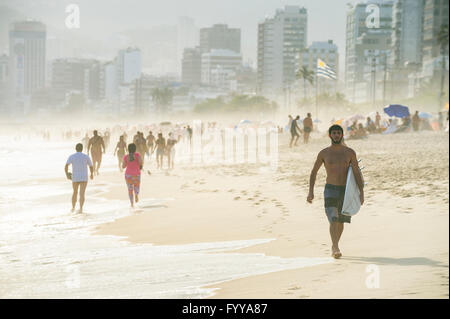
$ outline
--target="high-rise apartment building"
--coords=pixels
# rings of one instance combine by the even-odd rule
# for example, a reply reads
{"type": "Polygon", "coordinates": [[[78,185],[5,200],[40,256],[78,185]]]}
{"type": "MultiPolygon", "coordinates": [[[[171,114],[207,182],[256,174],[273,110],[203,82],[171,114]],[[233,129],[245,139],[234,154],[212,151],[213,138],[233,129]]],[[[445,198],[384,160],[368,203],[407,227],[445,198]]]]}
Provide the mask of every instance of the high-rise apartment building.
{"type": "Polygon", "coordinates": [[[202,54],[201,65],[201,80],[202,84],[229,89],[231,80],[235,82],[236,72],[242,65],[242,55],[230,50],[211,50],[210,52],[202,54]]]}
{"type": "Polygon", "coordinates": [[[237,28],[230,28],[225,24],[216,24],[209,28],[200,28],[200,48],[202,53],[207,53],[214,49],[223,50],[228,50],[233,51],[237,53],[241,53],[241,30],[237,28]]]}
{"type": "Polygon", "coordinates": [[[141,53],[140,49],[136,48],[127,48],[118,52],[117,60],[116,58],[118,77],[118,84],[128,84],[139,78],[141,75],[142,62],[141,57],[141,53]]]}
{"type": "Polygon", "coordinates": [[[268,94],[280,94],[286,86],[291,85],[295,80],[295,67],[298,62],[297,58],[299,53],[307,46],[307,9],[297,6],[285,6],[285,8],[277,10],[273,18],[267,18],[258,24],[257,79],[257,83],[258,91],[268,94]]]}
{"type": "Polygon", "coordinates": [[[35,91],[45,86],[46,62],[46,27],[43,23],[35,21],[22,21],[11,24],[9,33],[10,67],[10,78],[12,82],[12,89],[17,103],[23,103],[24,96],[30,96],[35,91]]]}
{"type": "Polygon", "coordinates": [[[199,47],[194,48],[186,48],[184,51],[182,63],[182,83],[189,85],[199,85],[201,82],[201,51],[199,47]]]}
{"type": "MultiPolygon", "coordinates": [[[[357,3],[356,5],[350,7],[347,13],[346,30],[346,45],[345,68],[345,93],[351,101],[356,101],[357,90],[361,82],[367,82],[364,78],[364,70],[367,69],[367,63],[372,63],[373,58],[378,59],[382,58],[387,59],[386,55],[390,55],[390,50],[386,50],[386,45],[391,47],[392,19],[393,1],[377,0],[369,0],[369,1],[357,3]]],[[[363,87],[371,88],[370,84],[364,83],[363,87]]],[[[371,95],[366,92],[362,96],[371,95]]]]}

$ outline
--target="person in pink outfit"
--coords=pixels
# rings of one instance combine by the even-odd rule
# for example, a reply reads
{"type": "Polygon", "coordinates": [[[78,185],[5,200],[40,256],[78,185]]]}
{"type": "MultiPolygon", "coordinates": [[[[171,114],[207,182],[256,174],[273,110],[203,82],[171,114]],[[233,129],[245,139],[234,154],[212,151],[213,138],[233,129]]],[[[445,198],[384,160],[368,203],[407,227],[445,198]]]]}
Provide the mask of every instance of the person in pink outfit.
{"type": "Polygon", "coordinates": [[[128,189],[129,196],[131,207],[134,207],[134,201],[137,203],[139,200],[140,183],[141,171],[143,163],[142,159],[140,154],[136,152],[136,144],[132,143],[128,145],[129,154],[124,155],[122,167],[127,169],[125,171],[125,179],[128,189]]]}

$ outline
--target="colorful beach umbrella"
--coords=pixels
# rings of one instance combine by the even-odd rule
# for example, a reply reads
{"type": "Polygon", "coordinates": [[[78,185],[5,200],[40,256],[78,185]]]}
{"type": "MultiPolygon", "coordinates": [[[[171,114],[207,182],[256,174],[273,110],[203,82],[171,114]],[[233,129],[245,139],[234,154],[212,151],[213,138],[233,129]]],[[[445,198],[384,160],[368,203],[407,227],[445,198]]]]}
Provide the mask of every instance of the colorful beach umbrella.
{"type": "Polygon", "coordinates": [[[402,118],[406,117],[410,115],[409,108],[406,106],[396,104],[392,104],[384,108],[384,112],[391,117],[397,117],[402,118]]]}

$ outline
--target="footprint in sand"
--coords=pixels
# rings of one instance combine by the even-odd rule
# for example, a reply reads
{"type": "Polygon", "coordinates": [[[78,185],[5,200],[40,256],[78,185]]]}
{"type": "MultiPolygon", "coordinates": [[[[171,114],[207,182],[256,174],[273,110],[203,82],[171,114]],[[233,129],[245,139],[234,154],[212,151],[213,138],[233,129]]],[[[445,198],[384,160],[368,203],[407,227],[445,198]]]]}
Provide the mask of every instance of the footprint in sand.
{"type": "Polygon", "coordinates": [[[235,200],[239,200],[241,197],[238,196],[233,199],[235,200]]]}
{"type": "Polygon", "coordinates": [[[290,290],[298,290],[302,288],[299,286],[294,286],[290,288],[287,289],[290,290]]]}
{"type": "Polygon", "coordinates": [[[247,198],[247,200],[254,200],[254,198],[250,197],[251,198],[247,198]]]}
{"type": "Polygon", "coordinates": [[[236,190],[232,189],[229,189],[228,192],[234,192],[236,190]]]}

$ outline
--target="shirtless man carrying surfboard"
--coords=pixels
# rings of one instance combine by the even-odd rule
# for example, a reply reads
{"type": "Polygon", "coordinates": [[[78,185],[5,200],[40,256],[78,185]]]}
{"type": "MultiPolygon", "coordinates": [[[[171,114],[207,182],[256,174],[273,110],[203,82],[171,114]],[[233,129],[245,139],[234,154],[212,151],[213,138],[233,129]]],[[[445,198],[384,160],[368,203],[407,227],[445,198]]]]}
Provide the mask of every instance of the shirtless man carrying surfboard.
{"type": "Polygon", "coordinates": [[[327,175],[324,193],[325,205],[325,210],[330,226],[330,232],[332,243],[332,256],[339,259],[342,256],[338,244],[344,228],[344,223],[350,223],[352,217],[341,214],[342,207],[344,199],[347,174],[350,163],[352,166],[352,170],[359,188],[361,206],[364,202],[363,182],[359,170],[358,163],[355,151],[343,144],[343,128],[338,125],[334,125],[329,128],[329,136],[331,140],[331,145],[319,152],[311,173],[310,178],[309,194],[307,200],[310,204],[314,198],[314,186],[317,173],[323,162],[327,175]]]}

